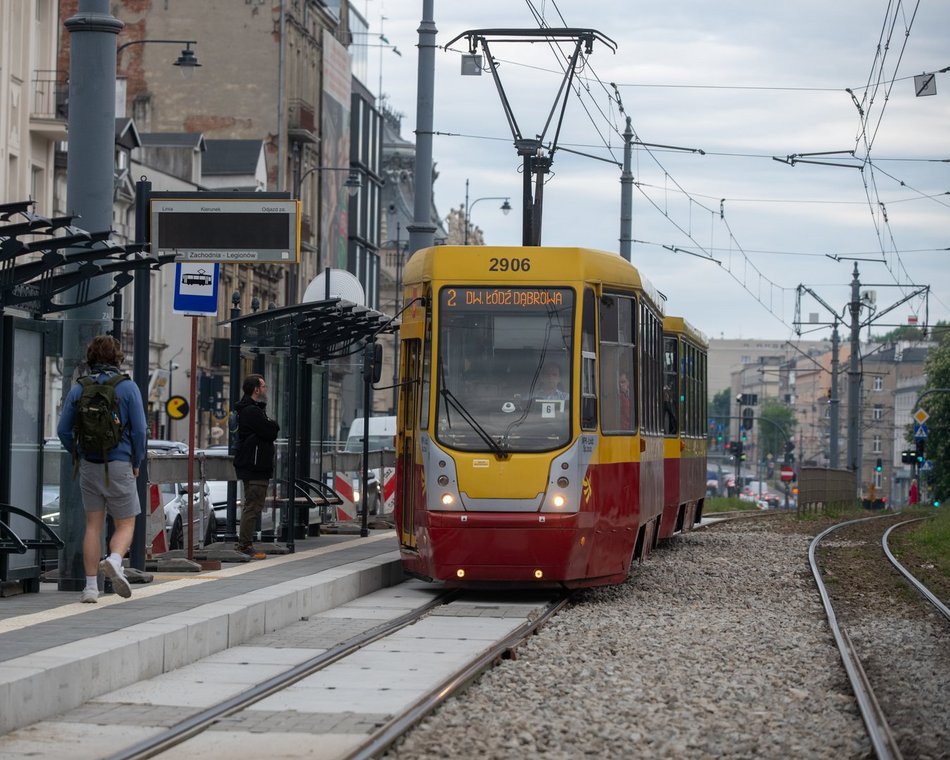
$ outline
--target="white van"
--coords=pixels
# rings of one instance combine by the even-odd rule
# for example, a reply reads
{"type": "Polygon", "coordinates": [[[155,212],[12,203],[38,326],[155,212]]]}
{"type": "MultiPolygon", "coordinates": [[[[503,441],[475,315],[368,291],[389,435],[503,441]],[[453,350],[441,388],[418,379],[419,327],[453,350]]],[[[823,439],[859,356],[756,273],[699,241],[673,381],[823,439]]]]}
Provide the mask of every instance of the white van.
{"type": "MultiPolygon", "coordinates": [[[[395,451],[396,416],[378,416],[368,418],[368,452],[395,451]]],[[[383,474],[378,467],[368,470],[367,501],[369,514],[378,514],[382,511],[386,512],[391,511],[391,505],[385,504],[383,474]]],[[[355,418],[352,424],[343,451],[350,453],[363,453],[364,418],[355,418]]],[[[360,504],[360,473],[354,473],[352,477],[353,487],[353,499],[356,504],[360,504]]],[[[387,475],[391,475],[391,468],[387,468],[387,475]]]]}
{"type": "MultiPolygon", "coordinates": [[[[396,416],[379,416],[369,418],[368,432],[369,436],[368,451],[395,450],[396,416]]],[[[363,418],[356,418],[350,427],[349,433],[345,444],[344,451],[354,453],[361,453],[363,449],[363,442],[364,422],[363,418]]]]}

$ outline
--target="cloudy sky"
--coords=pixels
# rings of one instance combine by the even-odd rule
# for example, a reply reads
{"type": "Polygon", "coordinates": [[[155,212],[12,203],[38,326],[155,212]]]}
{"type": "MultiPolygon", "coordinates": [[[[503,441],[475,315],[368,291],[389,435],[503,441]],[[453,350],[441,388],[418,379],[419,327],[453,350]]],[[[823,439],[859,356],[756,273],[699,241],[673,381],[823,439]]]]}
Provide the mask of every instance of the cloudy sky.
{"type": "MultiPolygon", "coordinates": [[[[856,262],[863,290],[874,290],[876,315],[929,284],[929,321],[950,320],[950,73],[935,74],[936,96],[916,97],[914,75],[950,67],[950,4],[941,0],[902,3],[882,0],[793,1],[788,3],[681,0],[648,3],[638,0],[434,0],[439,46],[471,28],[538,28],[540,16],[548,25],[596,29],[617,43],[615,54],[607,44],[595,44],[569,100],[558,146],[605,160],[558,150],[546,186],[542,243],[619,251],[621,135],[627,115],[640,142],[671,147],[639,147],[634,151],[633,262],[667,298],[667,313],[682,315],[712,338],[795,338],[794,322],[803,321],[803,337],[827,338],[834,313],[843,318],[856,262]],[[791,155],[840,166],[786,162],[791,155]],[[798,298],[799,285],[814,291],[823,304],[807,293],[798,298]]],[[[521,245],[521,165],[491,76],[460,76],[464,39],[436,54],[434,155],[439,173],[434,198],[442,215],[464,204],[466,179],[470,184],[470,203],[481,197],[510,196],[514,211],[506,218],[492,199],[477,203],[470,214],[489,244],[521,245]]],[[[381,31],[402,53],[370,48],[369,84],[388,96],[390,107],[403,114],[403,133],[410,138],[415,127],[418,28],[423,0],[355,0],[375,34],[381,31]]],[[[563,58],[547,44],[494,42],[491,51],[502,63],[499,72],[522,134],[532,138],[542,130],[561,83],[563,58]]],[[[923,324],[928,305],[918,297],[875,319],[874,332],[882,333],[916,315],[923,324]]]]}

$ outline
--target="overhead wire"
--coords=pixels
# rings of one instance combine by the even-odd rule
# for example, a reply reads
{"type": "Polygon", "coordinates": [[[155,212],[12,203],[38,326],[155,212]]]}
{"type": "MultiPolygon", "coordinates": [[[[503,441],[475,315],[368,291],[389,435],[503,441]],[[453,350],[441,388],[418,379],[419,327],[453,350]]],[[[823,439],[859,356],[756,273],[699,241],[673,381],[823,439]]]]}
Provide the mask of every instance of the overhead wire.
{"type": "MultiPolygon", "coordinates": [[[[709,213],[711,222],[714,222],[716,212],[698,201],[676,181],[652,152],[650,147],[644,145],[637,136],[637,140],[664,174],[689,201],[689,230],[671,217],[667,209],[661,209],[658,203],[645,192],[643,188],[634,183],[641,195],[677,229],[695,244],[705,254],[700,257],[719,263],[733,279],[775,317],[789,328],[794,329],[783,317],[774,311],[772,296],[776,290],[783,292],[790,290],[772,282],[750,259],[737,240],[720,204],[720,220],[723,224],[731,241],[742,255],[744,269],[741,279],[733,270],[730,262],[724,265],[716,259],[697,241],[692,232],[692,210],[693,204],[709,213]],[[758,286],[757,293],[750,289],[747,279],[750,267],[758,278],[758,286]],[[763,300],[761,292],[763,281],[767,283],[770,297],[768,304],[763,300]]],[[[591,74],[600,85],[610,101],[612,95],[606,84],[602,81],[593,66],[588,63],[588,68],[591,74]]],[[[525,0],[543,29],[546,22],[543,18],[539,19],[531,0],[525,0]]],[[[557,4],[556,0],[551,1],[563,25],[569,27],[557,4]]],[[[619,112],[624,112],[619,92],[613,84],[619,112]]],[[[697,255],[676,246],[663,246],[673,252],[682,252],[697,255]]],[[[610,126],[618,136],[622,136],[618,125],[614,123],[610,126]]],[[[582,100],[578,91],[578,98],[582,100]]],[[[603,111],[598,108],[603,116],[603,111]]]]}

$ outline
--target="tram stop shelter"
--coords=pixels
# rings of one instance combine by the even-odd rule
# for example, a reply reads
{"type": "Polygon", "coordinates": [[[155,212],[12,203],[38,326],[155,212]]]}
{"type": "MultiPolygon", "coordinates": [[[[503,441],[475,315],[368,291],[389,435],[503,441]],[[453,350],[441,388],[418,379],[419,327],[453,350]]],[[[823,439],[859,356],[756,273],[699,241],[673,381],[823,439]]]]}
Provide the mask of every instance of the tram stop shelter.
{"type": "MultiPolygon", "coordinates": [[[[309,508],[327,494],[322,456],[328,404],[328,361],[363,353],[367,345],[374,343],[377,335],[394,333],[399,322],[393,317],[339,297],[330,298],[238,316],[224,323],[231,327],[231,407],[239,401],[245,369],[251,362],[251,371],[266,375],[268,384],[268,415],[277,421],[280,428],[275,466],[276,503],[280,507],[282,532],[289,550],[294,551],[294,535],[306,535],[309,508]]],[[[234,533],[236,507],[229,491],[227,530],[229,535],[234,533]]],[[[370,386],[373,380],[364,373],[363,384],[370,386]]]]}

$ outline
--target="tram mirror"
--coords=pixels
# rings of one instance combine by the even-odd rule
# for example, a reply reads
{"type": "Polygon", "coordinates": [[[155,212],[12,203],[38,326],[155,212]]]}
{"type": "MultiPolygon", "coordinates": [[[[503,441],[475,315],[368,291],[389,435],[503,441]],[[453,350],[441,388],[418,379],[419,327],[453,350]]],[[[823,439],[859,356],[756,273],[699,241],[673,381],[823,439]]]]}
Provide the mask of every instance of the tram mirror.
{"type": "Polygon", "coordinates": [[[364,380],[367,380],[374,384],[380,382],[382,371],[382,356],[383,352],[382,345],[374,342],[366,345],[364,349],[362,373],[364,380]]]}

